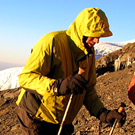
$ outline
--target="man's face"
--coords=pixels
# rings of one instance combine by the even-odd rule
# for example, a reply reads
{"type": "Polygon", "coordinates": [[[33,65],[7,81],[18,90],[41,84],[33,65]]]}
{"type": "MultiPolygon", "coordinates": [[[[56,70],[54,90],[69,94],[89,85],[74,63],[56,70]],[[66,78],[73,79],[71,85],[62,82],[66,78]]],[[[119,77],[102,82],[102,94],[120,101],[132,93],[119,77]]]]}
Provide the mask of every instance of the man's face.
{"type": "Polygon", "coordinates": [[[85,41],[87,45],[86,47],[90,48],[95,47],[93,46],[97,43],[99,43],[99,38],[97,37],[87,37],[86,41],[85,41]]]}
{"type": "Polygon", "coordinates": [[[99,38],[97,37],[89,37],[83,36],[83,41],[84,45],[88,52],[91,52],[91,48],[93,48],[96,43],[99,43],[99,38]]]}

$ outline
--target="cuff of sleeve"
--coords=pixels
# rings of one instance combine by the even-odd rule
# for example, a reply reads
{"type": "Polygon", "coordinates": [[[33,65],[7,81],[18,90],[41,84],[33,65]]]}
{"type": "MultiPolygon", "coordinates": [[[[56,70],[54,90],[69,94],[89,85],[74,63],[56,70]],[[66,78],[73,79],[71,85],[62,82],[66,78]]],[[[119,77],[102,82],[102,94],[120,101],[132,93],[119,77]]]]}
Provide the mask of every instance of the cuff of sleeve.
{"type": "Polygon", "coordinates": [[[107,109],[105,108],[101,108],[98,113],[97,116],[98,119],[100,119],[100,115],[104,112],[107,112],[107,109]]]}
{"type": "Polygon", "coordinates": [[[59,91],[60,86],[62,82],[62,79],[60,79],[56,81],[53,83],[53,89],[54,95],[59,96],[61,95],[59,91]]]}
{"type": "Polygon", "coordinates": [[[59,92],[58,88],[56,87],[53,88],[54,95],[59,96],[61,95],[59,92]]]}
{"type": "Polygon", "coordinates": [[[98,116],[97,117],[100,121],[104,123],[108,123],[106,119],[107,116],[110,111],[110,110],[105,109],[107,108],[103,108],[99,110],[101,111],[98,112],[98,116]]]}

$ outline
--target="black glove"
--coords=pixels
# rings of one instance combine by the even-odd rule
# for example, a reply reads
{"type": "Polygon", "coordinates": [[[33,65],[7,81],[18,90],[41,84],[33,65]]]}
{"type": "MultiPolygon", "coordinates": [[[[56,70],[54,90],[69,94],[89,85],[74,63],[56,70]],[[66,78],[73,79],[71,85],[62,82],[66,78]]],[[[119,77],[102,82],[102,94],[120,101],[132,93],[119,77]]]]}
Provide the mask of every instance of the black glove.
{"type": "Polygon", "coordinates": [[[126,120],[126,113],[123,109],[122,113],[119,113],[117,109],[111,110],[107,110],[106,108],[102,108],[99,112],[98,114],[98,118],[99,118],[101,122],[113,124],[115,120],[116,119],[117,119],[118,127],[122,127],[124,124],[126,120]]]}
{"type": "Polygon", "coordinates": [[[75,95],[80,94],[82,94],[84,89],[86,89],[86,86],[87,82],[81,75],[77,74],[74,76],[70,76],[65,79],[64,80],[60,79],[54,82],[53,87],[54,85],[53,91],[54,89],[54,94],[57,95],[65,95],[70,93],[73,94],[77,94],[75,95]]]}

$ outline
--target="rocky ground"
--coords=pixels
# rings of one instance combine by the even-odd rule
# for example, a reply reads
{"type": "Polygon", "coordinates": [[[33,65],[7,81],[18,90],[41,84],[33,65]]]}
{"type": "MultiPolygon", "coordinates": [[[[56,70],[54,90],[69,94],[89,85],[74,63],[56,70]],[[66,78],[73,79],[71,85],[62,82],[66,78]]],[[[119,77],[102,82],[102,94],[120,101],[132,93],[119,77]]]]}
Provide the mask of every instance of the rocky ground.
{"type": "MultiPolygon", "coordinates": [[[[135,70],[135,63],[133,63],[124,69],[114,72],[113,72],[112,68],[115,68],[113,64],[115,59],[117,59],[119,55],[123,64],[126,60],[128,56],[132,62],[135,60],[135,54],[134,56],[135,48],[135,42],[134,44],[130,44],[124,47],[123,49],[116,52],[110,54],[105,57],[104,57],[99,60],[97,60],[96,67],[98,72],[97,73],[97,82],[96,87],[98,95],[104,104],[106,108],[111,109],[117,109],[123,101],[126,105],[125,110],[127,114],[127,119],[125,124],[122,128],[118,128],[116,127],[113,133],[115,135],[135,135],[135,107],[129,99],[127,94],[128,92],[128,87],[135,70]],[[106,72],[108,71],[106,70],[110,71],[112,72],[106,72]],[[98,68],[101,67],[101,69],[98,68]]],[[[21,133],[18,122],[16,114],[17,110],[17,107],[15,103],[16,102],[19,91],[18,89],[11,89],[13,90],[0,91],[0,135],[20,135],[21,133]]],[[[109,133],[111,129],[111,125],[100,123],[99,124],[99,120],[89,114],[87,110],[86,110],[84,106],[82,106],[82,107],[75,119],[74,119],[73,123],[75,128],[75,133],[74,131],[73,135],[109,135],[109,133]]]]}
{"type": "MultiPolygon", "coordinates": [[[[126,106],[125,110],[127,114],[127,119],[125,125],[121,128],[115,128],[114,133],[116,135],[134,135],[135,133],[135,107],[130,101],[128,98],[127,93],[128,86],[133,75],[133,73],[135,69],[135,64],[132,64],[131,66],[119,71],[115,72],[106,73],[103,75],[98,77],[97,79],[97,83],[96,88],[97,88],[97,92],[104,104],[108,109],[111,109],[118,108],[122,101],[123,102],[127,105],[126,106]]],[[[16,115],[17,107],[15,103],[17,96],[19,92],[18,89],[12,89],[14,90],[10,90],[2,91],[0,93],[0,135],[20,135],[21,133],[16,115]]],[[[99,124],[99,120],[94,117],[90,117],[90,115],[83,105],[73,123],[75,127],[75,130],[74,135],[98,135],[100,132],[100,135],[108,135],[110,131],[111,127],[110,125],[106,124],[99,124]]]]}
{"type": "MultiPolygon", "coordinates": [[[[116,72],[106,73],[103,75],[98,77],[97,80],[97,86],[96,84],[97,92],[98,94],[104,104],[106,108],[111,109],[116,109],[120,106],[121,102],[124,102],[126,105],[125,110],[127,114],[127,119],[125,124],[122,128],[118,128],[116,127],[113,133],[115,135],[135,135],[135,107],[132,103],[128,98],[128,87],[131,79],[135,70],[135,64],[132,64],[132,66],[123,70],[121,70],[116,72]]],[[[75,135],[109,135],[110,129],[111,131],[111,126],[107,124],[99,124],[99,120],[97,120],[94,116],[90,117],[89,113],[86,110],[84,106],[83,106],[77,116],[74,121],[75,129],[75,135]]]]}

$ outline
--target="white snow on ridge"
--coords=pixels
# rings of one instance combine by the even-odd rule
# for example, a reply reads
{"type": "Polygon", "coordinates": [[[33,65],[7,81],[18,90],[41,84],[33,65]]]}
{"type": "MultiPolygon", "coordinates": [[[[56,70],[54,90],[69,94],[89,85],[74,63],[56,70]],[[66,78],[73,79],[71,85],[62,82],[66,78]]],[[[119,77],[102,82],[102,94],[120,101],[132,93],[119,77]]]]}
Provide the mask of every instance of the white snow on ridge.
{"type": "Polygon", "coordinates": [[[124,45],[122,46],[115,43],[104,42],[100,42],[94,46],[95,49],[96,59],[98,59],[103,56],[117,50],[122,48],[124,45]]]}
{"type": "Polygon", "coordinates": [[[135,39],[131,40],[123,42],[115,43],[118,45],[123,46],[129,43],[134,43],[135,41],[135,39]]]}
{"type": "Polygon", "coordinates": [[[128,43],[134,43],[135,41],[135,39],[132,40],[123,42],[116,43],[110,42],[104,42],[102,41],[97,44],[94,46],[96,55],[96,59],[98,59],[103,56],[110,53],[119,49],[122,49],[124,45],[126,45],[128,43]]]}
{"type": "MultiPolygon", "coordinates": [[[[24,67],[14,67],[16,68],[11,68],[3,70],[0,71],[0,91],[4,90],[17,88],[20,87],[18,81],[18,76],[21,72],[23,68],[24,67]]],[[[96,55],[96,59],[98,59],[103,56],[107,54],[122,48],[122,47],[128,43],[132,43],[135,42],[135,39],[133,40],[118,43],[108,42],[100,42],[94,46],[96,55]]]]}
{"type": "Polygon", "coordinates": [[[3,90],[12,89],[20,87],[18,81],[18,76],[21,72],[23,68],[24,67],[14,67],[16,68],[11,68],[0,71],[0,91],[3,90]]]}

